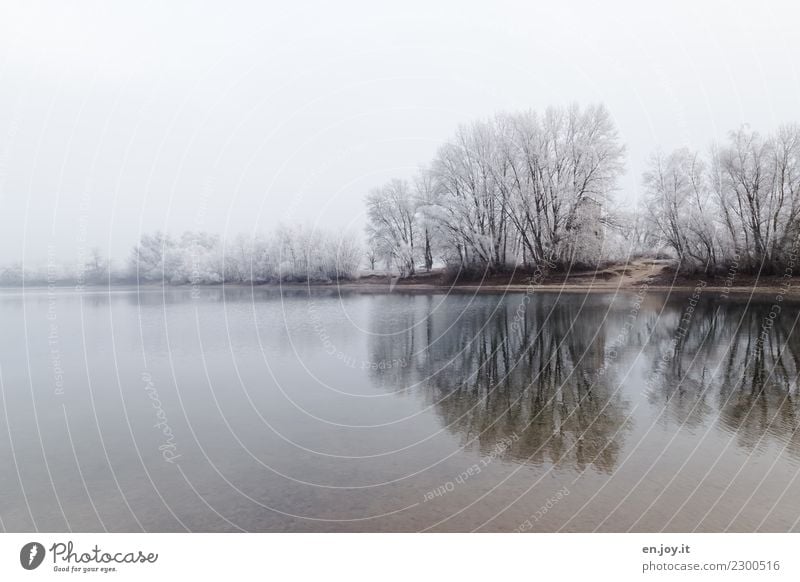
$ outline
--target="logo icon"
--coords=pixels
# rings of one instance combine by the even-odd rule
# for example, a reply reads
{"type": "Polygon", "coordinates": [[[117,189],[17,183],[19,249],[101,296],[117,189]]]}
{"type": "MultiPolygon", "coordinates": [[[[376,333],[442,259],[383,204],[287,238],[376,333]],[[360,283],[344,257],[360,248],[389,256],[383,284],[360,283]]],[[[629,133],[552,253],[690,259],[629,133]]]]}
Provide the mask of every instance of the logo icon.
{"type": "Polygon", "coordinates": [[[20,552],[20,562],[23,568],[27,570],[32,570],[38,567],[43,562],[45,555],[45,549],[43,545],[37,542],[29,542],[23,546],[20,552]]]}

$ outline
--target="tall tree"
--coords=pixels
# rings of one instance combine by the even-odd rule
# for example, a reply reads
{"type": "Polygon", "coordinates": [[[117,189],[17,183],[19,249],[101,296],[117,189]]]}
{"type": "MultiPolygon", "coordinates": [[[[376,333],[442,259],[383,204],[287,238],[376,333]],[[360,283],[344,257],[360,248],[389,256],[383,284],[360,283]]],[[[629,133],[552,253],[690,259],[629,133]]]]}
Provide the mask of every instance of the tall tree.
{"type": "Polygon", "coordinates": [[[415,275],[417,247],[417,204],[407,181],[394,179],[381,187],[374,189],[366,198],[368,220],[367,231],[370,242],[379,252],[393,261],[403,275],[415,275]]]}

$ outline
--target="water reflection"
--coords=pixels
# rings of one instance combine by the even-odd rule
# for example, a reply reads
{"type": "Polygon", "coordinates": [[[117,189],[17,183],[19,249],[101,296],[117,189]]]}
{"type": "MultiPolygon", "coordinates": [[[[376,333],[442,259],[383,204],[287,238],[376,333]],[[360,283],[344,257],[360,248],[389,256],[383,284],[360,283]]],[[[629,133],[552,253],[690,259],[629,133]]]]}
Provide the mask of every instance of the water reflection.
{"type": "Polygon", "coordinates": [[[419,530],[449,518],[443,527],[458,532],[482,527],[507,532],[519,528],[521,515],[534,515],[563,484],[572,492],[538,524],[543,531],[642,530],[795,530],[800,508],[796,477],[799,464],[797,375],[800,370],[800,344],[794,324],[799,310],[786,299],[779,317],[773,317],[773,299],[701,298],[686,324],[687,297],[651,292],[638,305],[636,293],[565,295],[537,292],[527,302],[522,295],[369,293],[341,289],[187,288],[48,294],[48,290],[0,293],[0,348],[5,415],[0,415],[0,462],[19,469],[0,475],[0,515],[9,530],[138,530],[137,517],[146,530],[173,531],[185,526],[202,531],[230,530],[232,524],[254,530],[419,530]],[[153,404],[142,378],[151,377],[181,451],[180,470],[163,460],[153,404]],[[482,470],[436,500],[424,501],[424,492],[437,490],[477,463],[482,470]],[[247,493],[257,504],[233,491],[231,483],[247,493]],[[367,515],[385,515],[372,521],[350,521],[367,515]],[[122,493],[134,502],[127,512],[122,493]]]}
{"type": "MultiPolygon", "coordinates": [[[[744,301],[717,302],[707,298],[698,307],[682,341],[668,352],[670,362],[664,373],[664,380],[659,389],[649,391],[649,401],[663,407],[673,421],[695,427],[717,422],[726,430],[734,434],[738,444],[748,450],[773,444],[786,448],[792,455],[800,457],[800,435],[797,430],[800,422],[797,379],[800,371],[800,342],[795,327],[798,310],[785,308],[782,316],[770,317],[774,310],[772,304],[756,301],[749,304],[744,301]]],[[[666,340],[682,309],[681,301],[668,304],[661,318],[654,345],[669,345],[666,340]]],[[[651,374],[656,373],[660,361],[664,360],[664,351],[650,349],[651,374]]]]}
{"type": "Polygon", "coordinates": [[[420,392],[449,430],[461,437],[464,445],[475,443],[485,452],[513,438],[505,456],[520,462],[569,466],[581,471],[588,466],[611,473],[617,465],[624,439],[634,422],[630,402],[643,393],[661,423],[672,422],[682,429],[710,428],[712,422],[733,433],[738,444],[750,450],[773,443],[800,456],[797,374],[800,369],[800,342],[793,330],[795,310],[769,323],[770,303],[731,299],[724,303],[708,297],[697,303],[690,319],[686,319],[687,296],[650,296],[623,337],[618,332],[631,319],[632,296],[610,297],[542,294],[529,303],[520,296],[378,297],[374,299],[369,347],[375,381],[387,390],[420,392]],[[612,345],[619,336],[626,341],[612,345]]]}
{"type": "Polygon", "coordinates": [[[485,296],[477,297],[449,297],[447,302],[430,298],[405,297],[401,309],[389,298],[376,302],[371,355],[374,362],[405,362],[404,366],[374,369],[376,380],[387,386],[418,386],[448,428],[462,437],[464,444],[476,442],[483,451],[496,450],[497,445],[511,442],[504,455],[526,463],[570,464],[582,469],[587,466],[610,473],[616,464],[624,435],[628,404],[615,387],[614,374],[599,374],[605,359],[606,311],[614,308],[598,298],[544,296],[530,303],[520,297],[485,296]]]}

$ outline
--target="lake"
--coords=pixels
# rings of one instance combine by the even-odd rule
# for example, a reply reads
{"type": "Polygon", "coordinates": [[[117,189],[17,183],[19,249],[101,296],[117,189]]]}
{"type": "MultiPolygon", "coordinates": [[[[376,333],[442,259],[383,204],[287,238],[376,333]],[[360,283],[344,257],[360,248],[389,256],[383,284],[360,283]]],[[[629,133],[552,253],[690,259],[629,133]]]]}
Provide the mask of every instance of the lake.
{"type": "Polygon", "coordinates": [[[796,303],[708,291],[669,294],[646,290],[611,293],[367,293],[332,289],[198,288],[92,291],[33,289],[0,291],[0,525],[7,531],[697,531],[797,531],[800,518],[800,396],[797,384],[800,350],[796,303]]]}

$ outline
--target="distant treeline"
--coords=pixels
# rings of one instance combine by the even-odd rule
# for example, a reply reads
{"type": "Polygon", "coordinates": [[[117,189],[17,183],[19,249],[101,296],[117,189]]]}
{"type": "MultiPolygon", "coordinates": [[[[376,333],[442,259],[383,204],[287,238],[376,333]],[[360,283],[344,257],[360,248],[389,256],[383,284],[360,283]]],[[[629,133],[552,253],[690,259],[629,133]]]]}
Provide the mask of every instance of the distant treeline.
{"type": "Polygon", "coordinates": [[[116,267],[95,248],[88,258],[71,268],[51,262],[38,268],[24,268],[20,263],[0,270],[0,285],[14,285],[72,284],[82,285],[147,283],[158,282],[177,285],[192,284],[304,282],[325,282],[357,278],[363,259],[363,251],[355,236],[299,227],[280,227],[273,234],[252,236],[239,235],[229,239],[203,232],[186,232],[177,237],[160,232],[144,235],[134,247],[126,264],[116,267]]]}
{"type": "Polygon", "coordinates": [[[202,233],[186,232],[176,240],[162,233],[142,236],[140,243],[133,249],[129,264],[129,274],[139,280],[152,281],[165,281],[175,284],[198,283],[203,284],[229,282],[242,283],[303,282],[322,282],[357,278],[362,259],[362,248],[354,236],[298,227],[281,227],[271,234],[251,236],[239,235],[230,240],[222,241],[219,236],[202,233]]]}

